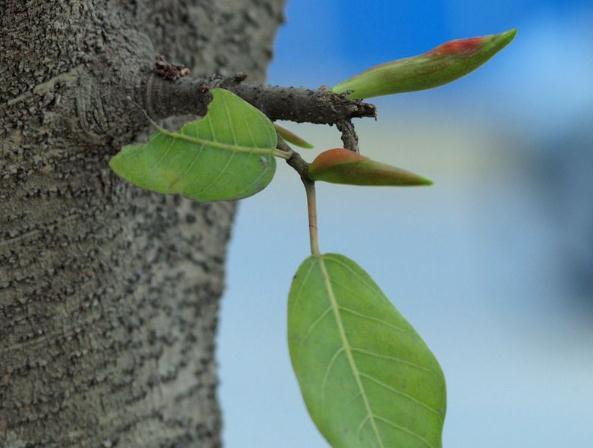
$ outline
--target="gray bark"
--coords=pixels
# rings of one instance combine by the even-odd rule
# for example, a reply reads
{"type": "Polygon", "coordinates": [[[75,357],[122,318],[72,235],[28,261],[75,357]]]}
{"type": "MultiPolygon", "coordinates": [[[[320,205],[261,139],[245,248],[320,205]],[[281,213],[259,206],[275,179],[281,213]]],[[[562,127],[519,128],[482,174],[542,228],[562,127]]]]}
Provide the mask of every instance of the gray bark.
{"type": "Polygon", "coordinates": [[[252,80],[261,80],[270,57],[274,33],[282,18],[283,0],[0,0],[0,447],[220,447],[220,417],[216,397],[216,370],[214,348],[219,298],[223,288],[225,250],[234,213],[233,203],[202,205],[182,199],[143,192],[120,181],[108,168],[108,158],[142,132],[147,120],[129,99],[139,88],[137,81],[150,71],[157,53],[193,69],[194,74],[247,72],[252,80]]]}

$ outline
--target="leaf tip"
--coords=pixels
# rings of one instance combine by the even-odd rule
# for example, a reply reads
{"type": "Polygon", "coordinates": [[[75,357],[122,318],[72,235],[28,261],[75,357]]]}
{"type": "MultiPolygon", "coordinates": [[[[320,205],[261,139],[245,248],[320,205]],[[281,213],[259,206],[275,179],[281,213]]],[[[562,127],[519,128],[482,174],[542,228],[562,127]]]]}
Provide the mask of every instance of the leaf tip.
{"type": "Polygon", "coordinates": [[[512,28],[500,34],[501,38],[505,40],[509,43],[515,38],[518,31],[516,28],[512,28]]]}
{"type": "Polygon", "coordinates": [[[418,183],[415,185],[420,186],[431,186],[434,184],[433,181],[427,178],[421,176],[417,176],[418,183]]]}
{"type": "Polygon", "coordinates": [[[498,52],[504,48],[513,41],[517,33],[517,29],[513,28],[501,33],[485,37],[488,39],[487,45],[487,49],[491,51],[492,55],[498,52]]]}

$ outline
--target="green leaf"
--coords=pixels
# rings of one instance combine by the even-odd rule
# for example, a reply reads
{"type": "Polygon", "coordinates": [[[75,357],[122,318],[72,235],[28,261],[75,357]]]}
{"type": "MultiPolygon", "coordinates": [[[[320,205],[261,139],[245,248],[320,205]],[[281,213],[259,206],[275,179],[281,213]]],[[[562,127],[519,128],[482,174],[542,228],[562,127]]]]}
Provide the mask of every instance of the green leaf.
{"type": "Polygon", "coordinates": [[[277,142],[277,134],[271,121],[261,112],[228,90],[217,88],[212,90],[213,99],[204,118],[187,123],[177,133],[159,129],[146,144],[125,146],[110,162],[111,168],[123,179],[145,189],[168,194],[178,193],[186,197],[204,202],[245,198],[258,192],[269,184],[274,174],[276,165],[274,155],[277,142]]]}
{"type": "Polygon", "coordinates": [[[376,66],[354,77],[335,86],[332,90],[336,93],[347,93],[349,98],[358,99],[433,88],[453,81],[469,73],[483,64],[512,41],[516,33],[515,29],[499,34],[450,41],[422,55],[403,59],[376,66]]]}
{"type": "Polygon", "coordinates": [[[372,186],[417,186],[432,185],[431,181],[410,172],[385,164],[377,162],[347,149],[341,148],[336,148],[320,153],[310,165],[308,173],[312,179],[333,183],[342,184],[372,186]]]}
{"type": "Polygon", "coordinates": [[[282,138],[286,141],[295,145],[302,148],[309,149],[313,148],[313,145],[309,143],[302,138],[291,131],[275,123],[274,124],[276,129],[281,138],[282,138]]]}
{"type": "Polygon", "coordinates": [[[291,360],[308,410],[314,422],[333,448],[440,448],[446,405],[446,391],[444,377],[437,360],[413,328],[394,307],[366,272],[350,259],[338,254],[324,254],[307,258],[299,268],[291,286],[288,308],[288,335],[291,360]]]}

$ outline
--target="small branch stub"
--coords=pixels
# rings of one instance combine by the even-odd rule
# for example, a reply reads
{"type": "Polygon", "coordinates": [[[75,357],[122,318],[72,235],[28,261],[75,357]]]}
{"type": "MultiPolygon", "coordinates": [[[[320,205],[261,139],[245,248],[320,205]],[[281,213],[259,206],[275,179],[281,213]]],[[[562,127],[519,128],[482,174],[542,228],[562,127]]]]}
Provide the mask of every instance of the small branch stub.
{"type": "Polygon", "coordinates": [[[341,120],[336,123],[336,126],[341,133],[341,137],[344,147],[345,148],[357,153],[359,152],[358,141],[358,137],[356,133],[355,128],[351,120],[341,120]]]}
{"type": "Polygon", "coordinates": [[[164,56],[159,55],[156,60],[154,66],[154,72],[159,76],[164,79],[172,81],[188,76],[190,73],[190,69],[183,65],[179,65],[170,63],[165,60],[164,56]]]}

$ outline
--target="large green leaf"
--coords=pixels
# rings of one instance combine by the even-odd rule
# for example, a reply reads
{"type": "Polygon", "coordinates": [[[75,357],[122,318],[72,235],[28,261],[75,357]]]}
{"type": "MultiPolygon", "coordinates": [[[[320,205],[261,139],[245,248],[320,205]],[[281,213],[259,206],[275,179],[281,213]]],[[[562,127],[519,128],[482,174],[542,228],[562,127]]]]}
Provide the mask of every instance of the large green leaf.
{"type": "Polygon", "coordinates": [[[483,64],[513,40],[517,30],[511,30],[503,33],[466,39],[453,40],[419,56],[402,59],[376,66],[335,86],[332,90],[336,93],[347,93],[350,98],[355,99],[368,98],[376,96],[427,89],[439,86],[455,80],[471,72],[483,64]]]}
{"type": "Polygon", "coordinates": [[[277,135],[273,123],[261,112],[237,96],[226,90],[217,88],[212,90],[213,99],[209,106],[207,115],[202,119],[186,123],[177,133],[159,129],[146,144],[125,146],[110,162],[111,168],[124,179],[142,188],[163,193],[175,193],[204,202],[237,199],[253,195],[267,186],[274,175],[276,165],[274,155],[277,142],[277,135]]]}
{"type": "Polygon", "coordinates": [[[399,168],[386,164],[374,161],[360,154],[344,148],[336,148],[321,152],[309,166],[308,173],[311,179],[340,184],[371,186],[424,186],[433,184],[430,180],[399,168]]]}
{"type": "Polygon", "coordinates": [[[288,327],[290,356],[309,412],[320,431],[334,448],[439,448],[446,407],[446,393],[444,377],[436,359],[413,328],[394,307],[366,272],[350,259],[336,253],[310,257],[300,266],[291,286],[288,310],[288,327]]]}

